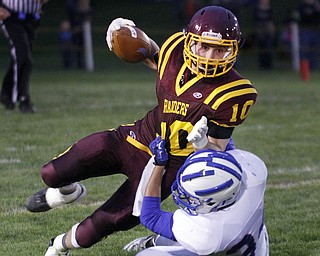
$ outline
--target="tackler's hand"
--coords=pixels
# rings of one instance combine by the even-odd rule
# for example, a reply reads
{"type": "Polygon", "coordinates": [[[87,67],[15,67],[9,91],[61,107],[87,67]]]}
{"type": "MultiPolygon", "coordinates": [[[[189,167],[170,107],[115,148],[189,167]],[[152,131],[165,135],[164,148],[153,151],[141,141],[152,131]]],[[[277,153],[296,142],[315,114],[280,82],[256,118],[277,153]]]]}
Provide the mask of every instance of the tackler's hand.
{"type": "Polygon", "coordinates": [[[121,27],[126,26],[135,26],[135,24],[132,20],[121,18],[117,18],[113,20],[109,26],[106,35],[106,41],[108,46],[110,50],[111,52],[112,50],[112,36],[113,32],[120,29],[121,27]]]}
{"type": "Polygon", "coordinates": [[[165,166],[168,160],[168,154],[166,148],[166,141],[161,139],[161,136],[158,136],[155,140],[150,143],[149,147],[151,151],[154,156],[154,164],[158,166],[165,166]]]}
{"type": "Polygon", "coordinates": [[[196,149],[201,149],[205,147],[208,143],[208,139],[207,135],[208,129],[207,122],[207,118],[204,116],[202,116],[200,120],[195,124],[192,130],[188,136],[187,135],[187,140],[192,143],[193,147],[196,149]]]}

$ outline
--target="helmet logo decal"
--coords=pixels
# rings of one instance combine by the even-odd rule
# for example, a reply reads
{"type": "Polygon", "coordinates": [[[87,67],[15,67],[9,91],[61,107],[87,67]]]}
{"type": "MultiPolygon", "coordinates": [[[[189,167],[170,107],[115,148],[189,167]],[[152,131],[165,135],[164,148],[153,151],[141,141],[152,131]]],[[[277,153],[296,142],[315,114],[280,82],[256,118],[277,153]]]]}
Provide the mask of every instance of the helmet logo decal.
{"type": "Polygon", "coordinates": [[[202,36],[205,37],[209,37],[218,39],[222,39],[222,37],[221,33],[217,33],[212,31],[211,29],[210,31],[206,31],[202,32],[202,36]]]}
{"type": "Polygon", "coordinates": [[[201,95],[203,94],[199,92],[195,92],[194,94],[193,92],[193,97],[197,99],[201,99],[203,95],[201,95]]]}

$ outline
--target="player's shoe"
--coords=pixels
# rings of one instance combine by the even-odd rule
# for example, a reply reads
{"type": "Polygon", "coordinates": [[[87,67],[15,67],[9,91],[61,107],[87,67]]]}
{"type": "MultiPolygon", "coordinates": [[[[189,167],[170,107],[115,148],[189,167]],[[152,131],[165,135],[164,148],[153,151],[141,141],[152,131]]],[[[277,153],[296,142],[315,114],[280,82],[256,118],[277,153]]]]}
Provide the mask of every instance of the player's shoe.
{"type": "Polygon", "coordinates": [[[47,250],[45,254],[45,256],[67,256],[71,255],[71,252],[68,250],[64,251],[60,251],[55,248],[54,245],[54,239],[56,238],[52,238],[49,243],[48,249],[47,250]]]}
{"type": "Polygon", "coordinates": [[[3,94],[0,94],[0,103],[4,106],[6,110],[13,110],[15,107],[15,103],[13,103],[11,99],[9,99],[11,98],[3,94]]]}
{"type": "Polygon", "coordinates": [[[130,252],[138,252],[143,250],[147,248],[155,246],[155,239],[156,239],[158,235],[149,235],[151,236],[141,237],[136,239],[127,244],[124,248],[123,246],[123,250],[130,252]]]}
{"type": "Polygon", "coordinates": [[[64,195],[60,193],[58,188],[46,188],[39,191],[33,195],[28,198],[26,202],[26,208],[31,212],[44,212],[62,205],[68,204],[81,201],[86,195],[87,193],[85,186],[77,183],[76,185],[76,189],[73,193],[64,195]]]}
{"type": "Polygon", "coordinates": [[[19,105],[19,108],[22,113],[35,113],[35,110],[32,103],[31,103],[29,99],[24,99],[26,100],[21,101],[19,105]]]}

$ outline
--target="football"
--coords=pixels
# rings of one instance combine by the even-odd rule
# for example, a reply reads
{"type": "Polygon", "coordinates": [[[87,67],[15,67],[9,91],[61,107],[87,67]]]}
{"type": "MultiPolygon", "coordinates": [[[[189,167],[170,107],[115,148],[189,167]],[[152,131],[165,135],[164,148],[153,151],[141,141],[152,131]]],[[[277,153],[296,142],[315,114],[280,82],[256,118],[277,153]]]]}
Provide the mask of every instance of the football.
{"type": "Polygon", "coordinates": [[[119,29],[113,32],[112,45],[113,52],[121,59],[127,62],[131,63],[135,63],[142,62],[149,54],[151,49],[151,45],[149,37],[140,29],[136,27],[128,26],[124,26],[119,29]]]}

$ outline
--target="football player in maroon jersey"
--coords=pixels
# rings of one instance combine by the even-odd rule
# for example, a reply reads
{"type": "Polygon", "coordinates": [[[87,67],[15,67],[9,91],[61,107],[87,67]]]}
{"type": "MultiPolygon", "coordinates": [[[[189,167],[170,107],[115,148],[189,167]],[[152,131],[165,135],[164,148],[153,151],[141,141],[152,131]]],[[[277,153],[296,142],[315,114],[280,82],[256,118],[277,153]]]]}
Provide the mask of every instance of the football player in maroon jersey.
{"type": "MultiPolygon", "coordinates": [[[[256,101],[257,93],[250,81],[240,75],[233,67],[237,57],[241,34],[237,18],[227,9],[216,6],[208,6],[195,13],[185,31],[176,33],[168,38],[160,49],[152,39],[153,50],[145,62],[152,68],[157,68],[156,91],[159,105],[147,113],[145,117],[131,125],[120,126],[116,129],[94,133],[80,140],[59,156],[42,167],[41,175],[48,188],[43,189],[27,199],[26,206],[30,212],[43,212],[59,206],[77,201],[86,194],[85,187],[77,182],[92,177],[111,175],[120,173],[126,175],[127,179],[115,193],[91,215],[81,222],[73,226],[71,230],[52,239],[46,255],[66,255],[70,249],[89,247],[116,231],[131,229],[139,224],[139,195],[143,193],[144,184],[153,168],[152,154],[147,146],[159,135],[168,142],[169,159],[165,167],[166,171],[162,181],[162,201],[171,194],[170,188],[178,170],[185,160],[194,150],[192,144],[199,148],[210,148],[223,151],[227,149],[234,128],[242,123],[247,117],[251,108],[256,101]],[[197,141],[198,135],[207,133],[206,140],[197,141]]],[[[131,20],[118,18],[111,23],[108,29],[106,39],[111,51],[112,32],[125,25],[136,26],[131,20]]]]}

